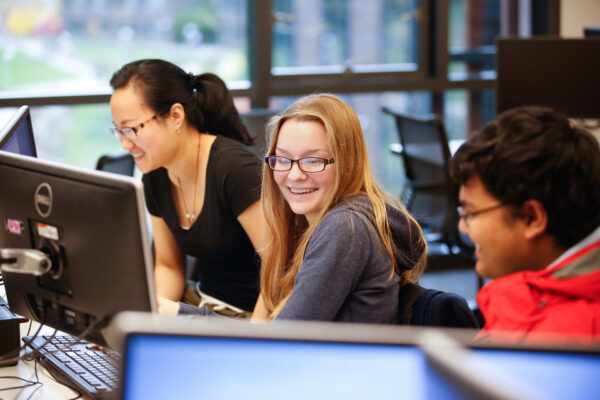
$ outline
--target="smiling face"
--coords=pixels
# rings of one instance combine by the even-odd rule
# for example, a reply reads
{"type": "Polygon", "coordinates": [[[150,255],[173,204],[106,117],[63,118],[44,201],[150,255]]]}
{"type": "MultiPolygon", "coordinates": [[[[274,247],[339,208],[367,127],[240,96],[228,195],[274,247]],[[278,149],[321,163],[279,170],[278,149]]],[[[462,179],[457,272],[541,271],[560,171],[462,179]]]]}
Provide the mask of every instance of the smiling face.
{"type": "Polygon", "coordinates": [[[167,122],[160,117],[150,120],[156,113],[147,106],[131,84],[114,91],[110,101],[110,106],[113,122],[116,128],[134,127],[149,120],[143,127],[137,130],[137,134],[135,139],[120,138],[122,147],[132,155],[140,171],[146,173],[166,165],[169,159],[172,139],[166,126],[167,122]]]}
{"type": "MultiPolygon", "coordinates": [[[[463,233],[468,234],[471,240],[476,245],[475,254],[477,259],[475,267],[478,274],[485,278],[495,278],[526,269],[531,269],[529,262],[531,253],[528,247],[528,242],[525,238],[527,226],[523,218],[515,217],[508,207],[499,207],[489,211],[481,213],[470,218],[468,227],[462,218],[459,223],[459,228],[463,233]]],[[[465,213],[469,213],[493,207],[502,203],[487,191],[479,177],[475,175],[460,187],[459,198],[465,213]]]]}
{"type": "MultiPolygon", "coordinates": [[[[301,170],[297,163],[293,163],[291,170],[282,172],[278,171],[273,171],[274,178],[283,196],[294,213],[300,215],[305,215],[310,224],[321,210],[325,207],[334,187],[336,178],[335,164],[326,165],[324,171],[308,173],[301,170]]],[[[316,157],[328,159],[332,158],[327,141],[326,130],[322,123],[312,120],[289,119],[284,122],[279,131],[276,144],[275,155],[294,159],[309,157],[316,157]]]]}

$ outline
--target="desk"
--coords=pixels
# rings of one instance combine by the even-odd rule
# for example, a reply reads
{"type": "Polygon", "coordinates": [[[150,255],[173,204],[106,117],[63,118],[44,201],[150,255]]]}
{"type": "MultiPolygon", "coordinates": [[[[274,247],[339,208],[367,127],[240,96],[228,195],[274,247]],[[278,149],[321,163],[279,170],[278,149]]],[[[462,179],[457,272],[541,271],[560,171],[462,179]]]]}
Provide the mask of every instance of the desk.
{"type": "MultiPolygon", "coordinates": [[[[5,391],[0,392],[1,399],[28,399],[31,394],[35,391],[31,399],[57,400],[60,399],[71,399],[77,397],[77,393],[65,386],[57,382],[53,378],[44,367],[38,364],[37,369],[37,373],[39,380],[43,385],[34,385],[24,388],[5,391]]],[[[38,381],[35,373],[35,365],[34,361],[28,361],[20,360],[17,365],[5,367],[0,367],[0,388],[17,387],[25,385],[27,383],[17,379],[3,378],[5,377],[14,376],[32,381],[38,381]]],[[[29,323],[21,323],[21,337],[26,336],[29,327],[29,323]]],[[[40,334],[52,334],[55,329],[44,327],[40,334]]],[[[29,335],[32,335],[39,325],[34,321],[29,335]]]]}

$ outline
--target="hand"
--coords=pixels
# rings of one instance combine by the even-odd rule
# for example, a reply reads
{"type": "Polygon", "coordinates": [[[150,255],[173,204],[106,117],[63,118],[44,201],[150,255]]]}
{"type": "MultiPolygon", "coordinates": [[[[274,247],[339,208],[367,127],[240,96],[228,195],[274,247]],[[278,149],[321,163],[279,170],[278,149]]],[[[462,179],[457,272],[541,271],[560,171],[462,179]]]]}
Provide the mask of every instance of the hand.
{"type": "Polygon", "coordinates": [[[157,297],[158,313],[164,315],[177,315],[179,311],[180,306],[178,302],[173,301],[159,295],[157,297]]]}

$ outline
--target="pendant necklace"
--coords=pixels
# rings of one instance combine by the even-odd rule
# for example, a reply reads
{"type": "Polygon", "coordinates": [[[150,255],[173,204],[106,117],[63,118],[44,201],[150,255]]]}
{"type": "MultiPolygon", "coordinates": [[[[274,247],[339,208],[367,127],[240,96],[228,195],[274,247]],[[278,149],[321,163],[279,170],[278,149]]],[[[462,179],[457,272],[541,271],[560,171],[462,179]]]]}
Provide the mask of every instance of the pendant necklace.
{"type": "Polygon", "coordinates": [[[200,145],[200,138],[199,136],[198,141],[196,164],[194,190],[193,202],[192,204],[193,208],[191,213],[189,212],[183,192],[180,179],[178,177],[178,184],[179,182],[178,188],[180,192],[184,206],[185,216],[189,224],[188,229],[192,226],[196,218],[195,209],[197,205],[196,200],[198,180],[199,157],[200,145]]]}

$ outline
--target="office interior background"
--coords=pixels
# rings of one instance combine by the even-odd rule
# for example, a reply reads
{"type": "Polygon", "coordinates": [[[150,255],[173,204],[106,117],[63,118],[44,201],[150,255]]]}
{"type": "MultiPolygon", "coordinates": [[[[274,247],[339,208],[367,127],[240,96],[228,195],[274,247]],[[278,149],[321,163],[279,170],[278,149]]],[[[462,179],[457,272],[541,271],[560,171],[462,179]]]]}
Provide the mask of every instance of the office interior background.
{"type": "Polygon", "coordinates": [[[120,144],[107,131],[112,124],[108,103],[111,91],[108,85],[112,73],[125,63],[142,58],[162,58],[173,62],[192,73],[215,72],[229,84],[241,114],[258,109],[281,110],[301,95],[316,92],[330,92],[340,95],[354,107],[360,117],[376,177],[388,191],[398,194],[401,189],[400,159],[388,150],[389,144],[398,140],[392,119],[380,112],[383,105],[414,113],[437,113],[442,115],[450,139],[463,138],[495,116],[495,39],[501,36],[521,36],[582,37],[584,26],[600,26],[600,0],[24,0],[18,1],[0,0],[0,124],[4,123],[19,105],[32,106],[32,116],[39,157],[93,169],[100,155],[120,153],[120,144]]]}

